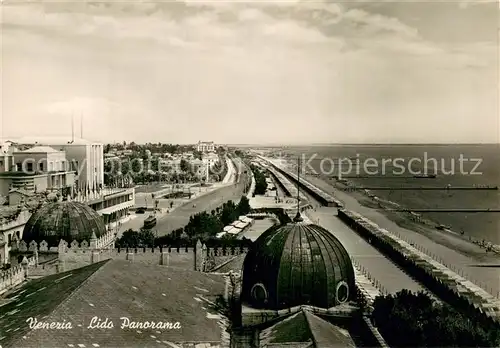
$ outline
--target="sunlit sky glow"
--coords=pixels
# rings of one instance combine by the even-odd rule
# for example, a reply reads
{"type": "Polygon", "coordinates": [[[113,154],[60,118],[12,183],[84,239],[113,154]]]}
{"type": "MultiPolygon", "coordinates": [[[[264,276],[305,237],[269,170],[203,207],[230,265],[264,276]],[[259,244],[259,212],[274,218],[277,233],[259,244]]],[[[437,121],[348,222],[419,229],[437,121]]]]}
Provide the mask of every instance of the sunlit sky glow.
{"type": "Polygon", "coordinates": [[[465,142],[499,142],[498,4],[473,2],[347,2],[336,4],[317,1],[255,2],[244,3],[213,1],[131,3],[117,2],[89,4],[66,2],[4,4],[1,9],[2,33],[1,135],[5,137],[71,134],[71,120],[74,116],[76,133],[80,136],[80,115],[84,118],[83,137],[101,141],[118,141],[192,143],[202,140],[212,140],[218,143],[258,143],[465,142]]]}

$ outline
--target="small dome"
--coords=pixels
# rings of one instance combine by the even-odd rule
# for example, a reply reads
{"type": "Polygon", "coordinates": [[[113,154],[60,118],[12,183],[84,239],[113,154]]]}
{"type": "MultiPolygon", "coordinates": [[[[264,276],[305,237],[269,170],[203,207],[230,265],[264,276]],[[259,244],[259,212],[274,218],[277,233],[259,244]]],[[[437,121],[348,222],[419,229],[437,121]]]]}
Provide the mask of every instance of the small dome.
{"type": "Polygon", "coordinates": [[[62,239],[69,243],[76,239],[79,242],[85,240],[89,242],[94,232],[97,239],[106,233],[106,228],[102,217],[94,210],[85,204],[78,202],[55,202],[44,205],[33,214],[25,225],[23,233],[23,239],[28,243],[33,240],[38,243],[44,240],[51,246],[57,246],[62,239]]]}
{"type": "Polygon", "coordinates": [[[333,234],[319,226],[313,224],[297,223],[291,223],[280,227],[273,228],[266,232],[257,239],[245,259],[243,267],[242,301],[247,303],[254,307],[269,309],[279,309],[288,308],[299,305],[310,305],[323,308],[329,308],[346,302],[355,296],[355,281],[354,270],[349,255],[341,243],[333,234]]]}

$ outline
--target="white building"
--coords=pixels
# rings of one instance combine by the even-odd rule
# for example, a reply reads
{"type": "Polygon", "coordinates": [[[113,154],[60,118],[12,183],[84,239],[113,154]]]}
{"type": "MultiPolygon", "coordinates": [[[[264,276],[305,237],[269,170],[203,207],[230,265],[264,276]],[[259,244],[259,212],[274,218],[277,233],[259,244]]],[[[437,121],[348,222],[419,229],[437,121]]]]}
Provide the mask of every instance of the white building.
{"type": "Polygon", "coordinates": [[[215,150],[215,145],[213,141],[211,142],[203,142],[199,141],[197,145],[197,151],[202,152],[214,152],[215,150]]]}
{"type": "Polygon", "coordinates": [[[69,170],[75,171],[78,185],[81,188],[87,187],[91,189],[94,187],[104,186],[104,143],[94,142],[79,138],[72,139],[68,137],[28,137],[15,140],[16,143],[21,144],[45,145],[57,150],[65,152],[67,161],[69,165],[69,170]]]}
{"type": "Polygon", "coordinates": [[[0,173],[5,172],[11,171],[13,169],[14,163],[13,153],[15,149],[12,145],[11,147],[12,142],[9,141],[0,143],[0,173]]]}

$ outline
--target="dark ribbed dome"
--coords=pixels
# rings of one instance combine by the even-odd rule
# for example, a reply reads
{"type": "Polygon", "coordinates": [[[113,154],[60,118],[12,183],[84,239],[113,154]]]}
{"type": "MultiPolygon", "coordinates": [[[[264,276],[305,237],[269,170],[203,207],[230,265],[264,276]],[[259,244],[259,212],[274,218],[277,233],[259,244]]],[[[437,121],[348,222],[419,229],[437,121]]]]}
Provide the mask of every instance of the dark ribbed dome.
{"type": "Polygon", "coordinates": [[[23,239],[27,242],[34,240],[38,243],[44,240],[51,246],[57,246],[62,239],[70,243],[74,240],[80,242],[84,240],[90,242],[93,232],[98,238],[106,233],[105,225],[101,216],[94,210],[85,204],[77,202],[67,202],[59,202],[49,203],[43,206],[32,215],[24,227],[23,235],[23,239]]]}
{"type": "Polygon", "coordinates": [[[355,280],[353,267],[349,255],[339,240],[328,231],[314,224],[292,223],[280,227],[272,228],[258,238],[245,258],[243,270],[242,300],[254,307],[270,309],[279,309],[288,308],[299,305],[310,305],[325,308],[329,308],[354,298],[355,290],[355,280]]]}

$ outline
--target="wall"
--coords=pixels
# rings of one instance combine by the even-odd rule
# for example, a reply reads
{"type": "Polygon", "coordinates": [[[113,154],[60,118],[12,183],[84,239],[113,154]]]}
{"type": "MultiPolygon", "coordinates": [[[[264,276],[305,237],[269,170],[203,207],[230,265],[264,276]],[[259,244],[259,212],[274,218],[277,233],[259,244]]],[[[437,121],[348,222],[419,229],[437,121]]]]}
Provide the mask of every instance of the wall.
{"type": "Polygon", "coordinates": [[[73,170],[76,171],[76,179],[81,183],[86,182],[87,178],[87,168],[88,164],[86,163],[87,159],[87,145],[81,145],[68,144],[64,145],[48,145],[57,150],[65,151],[66,159],[69,166],[69,170],[73,170]]]}
{"type": "Polygon", "coordinates": [[[357,213],[344,209],[339,209],[338,217],[360,235],[367,240],[411,276],[424,285],[441,299],[463,312],[471,315],[484,313],[488,317],[500,323],[500,306],[497,299],[482,289],[468,281],[399,238],[357,213]]]}
{"type": "Polygon", "coordinates": [[[0,196],[4,196],[4,197],[8,196],[9,190],[10,190],[10,186],[12,181],[10,177],[5,178],[7,177],[0,176],[0,196]]]}
{"type": "Polygon", "coordinates": [[[0,275],[0,294],[1,294],[13,287],[21,283],[25,280],[29,273],[28,268],[34,266],[36,263],[35,257],[26,258],[27,264],[25,265],[18,265],[6,271],[3,271],[0,275]]]}
{"type": "Polygon", "coordinates": [[[4,246],[2,247],[4,255],[3,262],[5,263],[9,263],[9,255],[11,248],[9,242],[13,237],[14,234],[17,234],[21,239],[25,223],[27,222],[31,214],[28,210],[23,210],[15,219],[10,221],[4,220],[0,221],[0,236],[4,242],[6,242],[4,246]]]}

